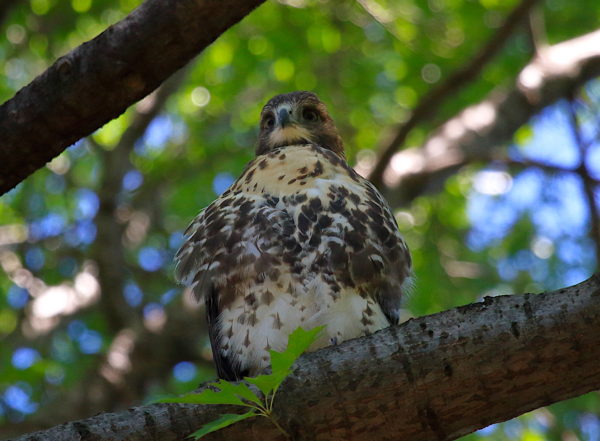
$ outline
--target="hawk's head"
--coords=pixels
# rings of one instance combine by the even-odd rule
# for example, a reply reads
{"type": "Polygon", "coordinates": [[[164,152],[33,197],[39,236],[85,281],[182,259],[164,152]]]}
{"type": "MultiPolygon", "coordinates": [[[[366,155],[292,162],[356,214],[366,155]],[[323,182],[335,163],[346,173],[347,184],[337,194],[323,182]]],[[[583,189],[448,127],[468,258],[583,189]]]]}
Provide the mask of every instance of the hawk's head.
{"type": "Polygon", "coordinates": [[[257,155],[263,154],[273,149],[287,145],[313,143],[330,150],[343,157],[344,153],[343,144],[332,119],[329,115],[325,106],[314,93],[306,91],[298,91],[289,93],[278,95],[269,100],[261,112],[260,132],[256,151],[257,155]]]}

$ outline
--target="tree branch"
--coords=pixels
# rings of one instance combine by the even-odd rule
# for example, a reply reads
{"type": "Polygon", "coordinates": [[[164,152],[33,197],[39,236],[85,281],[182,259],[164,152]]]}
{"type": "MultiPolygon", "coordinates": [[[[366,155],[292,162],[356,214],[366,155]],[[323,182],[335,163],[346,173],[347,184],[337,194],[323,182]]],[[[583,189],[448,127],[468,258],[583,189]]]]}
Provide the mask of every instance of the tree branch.
{"type": "Polygon", "coordinates": [[[442,179],[464,164],[480,161],[502,159],[495,147],[511,140],[517,129],[528,122],[531,117],[545,107],[562,98],[569,98],[576,88],[600,74],[600,30],[543,49],[519,74],[512,89],[492,91],[484,101],[467,108],[438,128],[422,147],[407,149],[395,154],[383,175],[385,186],[384,193],[393,206],[404,205],[425,191],[437,188],[442,179]]]}
{"type": "MultiPolygon", "coordinates": [[[[600,320],[600,276],[596,275],[579,285],[538,295],[529,294],[486,298],[482,302],[415,319],[364,338],[354,340],[301,357],[293,373],[280,388],[275,405],[278,420],[298,441],[351,439],[355,441],[405,439],[416,441],[451,440],[493,423],[507,420],[530,410],[600,388],[600,329],[596,325],[600,320]]],[[[14,441],[66,441],[83,439],[140,441],[150,439],[179,440],[220,413],[239,412],[235,407],[175,405],[162,404],[137,407],[121,413],[103,414],[18,438],[14,441]]],[[[220,430],[210,440],[281,440],[279,432],[263,417],[220,430]]]]}
{"type": "Polygon", "coordinates": [[[391,158],[404,142],[411,130],[424,120],[433,116],[446,98],[452,96],[459,90],[480,74],[483,69],[502,48],[521,22],[527,17],[530,10],[537,0],[523,0],[507,17],[502,25],[469,61],[447,78],[443,83],[432,89],[424,96],[413,110],[408,120],[400,125],[396,130],[396,136],[382,149],[376,164],[368,178],[378,187],[382,188],[384,171],[391,158]]]}
{"type": "Polygon", "coordinates": [[[265,0],[225,0],[217,2],[206,0],[148,0],[122,20],[92,40],[83,44],[59,59],[47,70],[0,107],[0,194],[5,193],[34,171],[43,166],[67,147],[125,111],[128,106],[145,96],[217,38],[220,34],[243,18],[265,0]]]}

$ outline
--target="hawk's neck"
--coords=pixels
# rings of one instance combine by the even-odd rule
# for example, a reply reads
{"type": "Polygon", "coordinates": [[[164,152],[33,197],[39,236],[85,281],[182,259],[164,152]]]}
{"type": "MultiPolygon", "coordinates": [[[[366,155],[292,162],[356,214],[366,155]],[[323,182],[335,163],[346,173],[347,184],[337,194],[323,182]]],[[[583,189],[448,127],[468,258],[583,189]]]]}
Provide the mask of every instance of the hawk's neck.
{"type": "Polygon", "coordinates": [[[356,174],[340,156],[331,151],[312,144],[281,147],[262,155],[257,156],[248,166],[242,175],[231,188],[231,192],[242,191],[248,193],[292,194],[311,187],[311,182],[317,179],[327,180],[349,178],[356,181],[358,179],[356,174]]]}

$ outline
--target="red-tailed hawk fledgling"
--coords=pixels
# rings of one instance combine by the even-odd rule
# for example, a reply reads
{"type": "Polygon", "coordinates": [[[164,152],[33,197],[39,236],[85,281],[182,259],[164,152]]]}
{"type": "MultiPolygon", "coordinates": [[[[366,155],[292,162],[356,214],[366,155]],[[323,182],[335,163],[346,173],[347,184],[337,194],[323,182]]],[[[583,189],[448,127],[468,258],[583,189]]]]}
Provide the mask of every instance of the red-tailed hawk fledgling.
{"type": "Polygon", "coordinates": [[[178,280],[191,287],[195,295],[205,302],[211,344],[219,377],[230,380],[260,374],[269,364],[269,349],[284,350],[288,335],[300,325],[306,329],[325,324],[325,330],[313,349],[372,333],[398,321],[400,300],[410,275],[411,261],[408,249],[399,232],[391,209],[373,185],[358,175],[345,161],[343,143],[324,104],[312,92],[294,92],[273,97],[262,110],[257,155],[234,184],[198,215],[185,232],[185,241],[176,256],[178,280]]]}

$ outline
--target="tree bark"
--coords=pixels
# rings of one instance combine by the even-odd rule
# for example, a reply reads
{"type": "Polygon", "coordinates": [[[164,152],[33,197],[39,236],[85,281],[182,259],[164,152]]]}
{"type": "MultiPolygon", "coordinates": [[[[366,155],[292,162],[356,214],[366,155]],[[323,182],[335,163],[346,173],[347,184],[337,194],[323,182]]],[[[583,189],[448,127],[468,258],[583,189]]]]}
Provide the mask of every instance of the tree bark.
{"type": "MultiPolygon", "coordinates": [[[[506,158],[506,154],[494,147],[510,141],[518,129],[543,108],[561,99],[570,98],[575,90],[589,80],[600,75],[600,29],[588,34],[541,49],[539,54],[519,73],[512,88],[501,88],[490,93],[488,97],[479,103],[469,107],[440,126],[421,147],[406,149],[395,154],[386,165],[383,175],[383,192],[392,206],[404,206],[424,192],[436,190],[446,177],[465,164],[479,161],[484,162],[506,158]]],[[[378,163],[376,169],[382,168],[378,163]]]]}
{"type": "MultiPolygon", "coordinates": [[[[294,440],[344,440],[361,441],[409,439],[413,441],[452,440],[493,423],[509,419],[536,408],[600,388],[600,326],[600,274],[578,285],[548,293],[489,297],[480,302],[415,319],[372,335],[302,356],[293,372],[279,390],[275,403],[275,410],[280,423],[292,434],[294,440]]],[[[224,413],[240,413],[240,409],[229,406],[201,406],[157,404],[133,408],[125,412],[99,415],[20,437],[15,441],[126,440],[181,440],[201,425],[224,413]]],[[[227,428],[208,438],[214,440],[282,440],[282,436],[267,419],[257,418],[227,428]]]]}
{"type": "Polygon", "coordinates": [[[123,19],[92,40],[83,44],[59,59],[49,68],[0,107],[0,194],[3,194],[60,153],[68,146],[120,115],[132,104],[148,94],[217,38],[220,34],[243,18],[265,0],[223,0],[218,2],[207,0],[148,0],[123,19]]]}

